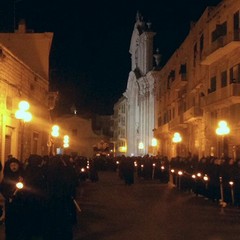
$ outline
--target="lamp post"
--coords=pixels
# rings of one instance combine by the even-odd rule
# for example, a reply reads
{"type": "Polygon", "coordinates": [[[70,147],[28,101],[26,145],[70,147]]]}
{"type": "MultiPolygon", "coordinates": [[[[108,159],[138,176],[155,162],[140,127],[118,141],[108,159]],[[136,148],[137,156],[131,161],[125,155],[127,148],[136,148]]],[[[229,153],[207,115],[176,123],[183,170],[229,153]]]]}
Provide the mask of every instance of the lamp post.
{"type": "Polygon", "coordinates": [[[55,155],[55,150],[54,148],[55,140],[59,135],[59,129],[60,129],[58,125],[54,125],[53,124],[51,133],[50,148],[49,155],[51,156],[55,155]]]}
{"type": "Polygon", "coordinates": [[[176,144],[176,155],[178,155],[178,142],[179,144],[182,140],[182,138],[179,132],[175,132],[172,139],[172,142],[176,144]]]}
{"type": "Polygon", "coordinates": [[[143,152],[144,146],[143,142],[139,142],[138,147],[139,151],[140,149],[140,154],[144,153],[143,152]]]}
{"type": "Polygon", "coordinates": [[[231,189],[231,193],[232,205],[234,205],[235,201],[234,195],[234,191],[233,186],[234,188],[234,182],[233,181],[229,181],[229,184],[231,189]]]}
{"type": "Polygon", "coordinates": [[[157,139],[156,138],[152,138],[152,142],[151,143],[153,149],[153,153],[154,157],[156,154],[155,150],[156,152],[157,143],[157,139]]]}
{"type": "Polygon", "coordinates": [[[219,157],[224,157],[225,153],[224,139],[225,135],[229,134],[230,132],[230,128],[228,126],[227,122],[223,120],[222,120],[218,122],[218,128],[216,130],[216,134],[219,136],[221,136],[221,140],[222,140],[218,147],[218,157],[221,158],[219,157]]]}
{"type": "Polygon", "coordinates": [[[68,135],[64,135],[63,140],[63,147],[65,150],[66,152],[66,150],[69,146],[69,144],[70,140],[68,135]]]}
{"type": "Polygon", "coordinates": [[[20,101],[18,105],[18,109],[15,113],[16,120],[17,119],[19,119],[21,124],[21,139],[20,156],[20,161],[23,161],[24,143],[24,136],[25,124],[26,122],[30,122],[32,119],[32,114],[28,111],[30,107],[30,104],[26,101],[20,101]]]}

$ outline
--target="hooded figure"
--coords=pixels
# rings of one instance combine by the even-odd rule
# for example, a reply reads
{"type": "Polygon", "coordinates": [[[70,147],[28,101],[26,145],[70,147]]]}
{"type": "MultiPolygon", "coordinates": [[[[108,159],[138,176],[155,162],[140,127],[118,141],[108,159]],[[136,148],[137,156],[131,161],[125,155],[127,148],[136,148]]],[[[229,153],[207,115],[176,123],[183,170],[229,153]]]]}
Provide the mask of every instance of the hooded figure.
{"type": "Polygon", "coordinates": [[[16,183],[23,180],[23,170],[21,162],[17,159],[12,157],[6,161],[3,171],[3,178],[0,185],[0,191],[4,198],[5,210],[5,232],[6,240],[10,240],[24,239],[24,202],[24,198],[21,190],[17,190],[16,183]]]}
{"type": "Polygon", "coordinates": [[[43,237],[44,233],[45,225],[44,227],[45,222],[45,218],[47,218],[46,213],[46,201],[47,197],[46,192],[46,180],[45,169],[43,166],[43,158],[39,155],[33,154],[29,156],[24,176],[24,182],[26,187],[25,196],[25,212],[26,220],[25,222],[27,239],[38,239],[43,237]]]}
{"type": "Polygon", "coordinates": [[[46,234],[47,232],[46,239],[49,240],[57,239],[66,240],[73,240],[73,235],[72,228],[76,221],[76,215],[74,202],[74,198],[76,194],[77,182],[77,177],[75,169],[72,166],[69,161],[69,156],[57,156],[52,157],[49,162],[46,176],[47,182],[47,191],[48,195],[47,210],[47,216],[46,223],[47,221],[46,234]]]}

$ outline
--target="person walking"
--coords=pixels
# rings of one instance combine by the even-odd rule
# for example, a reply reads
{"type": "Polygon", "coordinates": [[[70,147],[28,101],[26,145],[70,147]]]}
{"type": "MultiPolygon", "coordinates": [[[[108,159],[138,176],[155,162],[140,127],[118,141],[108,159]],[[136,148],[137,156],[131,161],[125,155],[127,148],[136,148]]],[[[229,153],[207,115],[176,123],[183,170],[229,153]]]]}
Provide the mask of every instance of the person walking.
{"type": "Polygon", "coordinates": [[[57,156],[59,155],[50,158],[46,176],[47,184],[47,193],[48,197],[47,204],[47,214],[48,214],[45,239],[48,240],[58,239],[59,240],[73,240],[73,232],[72,230],[73,226],[76,222],[75,213],[74,198],[76,194],[77,180],[77,176],[74,169],[69,163],[69,158],[66,156],[57,156]]]}
{"type": "Polygon", "coordinates": [[[18,239],[25,240],[24,221],[24,198],[21,190],[17,190],[16,184],[23,181],[23,168],[21,162],[17,159],[12,157],[6,161],[4,166],[3,173],[3,178],[0,184],[0,191],[4,198],[5,218],[5,240],[20,240],[18,239]]]}
{"type": "Polygon", "coordinates": [[[24,176],[24,183],[27,189],[24,191],[25,197],[24,205],[25,207],[25,226],[27,239],[40,239],[44,238],[45,220],[47,218],[46,211],[47,189],[45,169],[43,167],[43,159],[40,155],[32,154],[28,158],[24,176]]]}

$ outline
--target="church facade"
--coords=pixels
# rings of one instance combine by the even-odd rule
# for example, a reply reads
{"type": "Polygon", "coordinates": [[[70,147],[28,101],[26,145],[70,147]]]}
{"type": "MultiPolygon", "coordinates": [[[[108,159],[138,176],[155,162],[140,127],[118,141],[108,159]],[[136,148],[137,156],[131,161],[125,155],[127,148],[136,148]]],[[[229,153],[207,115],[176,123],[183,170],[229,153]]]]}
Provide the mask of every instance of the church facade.
{"type": "Polygon", "coordinates": [[[137,14],[136,22],[133,30],[130,47],[131,61],[131,70],[129,74],[126,90],[123,94],[126,102],[126,129],[125,154],[129,156],[150,154],[154,153],[172,158],[178,155],[185,157],[195,155],[200,158],[206,156],[240,158],[240,122],[239,118],[240,106],[240,63],[239,59],[240,51],[240,2],[233,0],[224,0],[216,6],[206,8],[199,20],[191,25],[188,35],[179,47],[160,69],[159,64],[160,54],[153,54],[153,42],[155,34],[151,29],[151,24],[144,22],[140,14],[137,14]],[[152,146],[152,139],[157,140],[157,145],[152,146]],[[152,62],[155,58],[156,63],[152,62]]]}
{"type": "Polygon", "coordinates": [[[138,12],[133,31],[130,45],[131,63],[131,70],[128,77],[127,88],[123,95],[126,99],[126,155],[130,156],[143,155],[148,154],[150,151],[152,139],[154,135],[154,78],[151,71],[153,68],[153,42],[155,34],[151,29],[151,24],[144,22],[142,17],[138,12]]]}

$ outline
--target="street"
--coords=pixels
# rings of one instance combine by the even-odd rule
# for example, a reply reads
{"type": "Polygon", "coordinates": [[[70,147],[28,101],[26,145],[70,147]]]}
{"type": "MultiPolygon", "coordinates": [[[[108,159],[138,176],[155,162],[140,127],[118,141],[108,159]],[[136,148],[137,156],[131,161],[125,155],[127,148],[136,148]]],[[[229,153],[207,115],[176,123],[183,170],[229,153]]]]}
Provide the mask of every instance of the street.
{"type": "Polygon", "coordinates": [[[222,208],[216,202],[212,202],[202,197],[197,197],[192,193],[182,192],[166,184],[162,184],[157,181],[156,182],[140,180],[135,178],[135,184],[127,187],[119,177],[116,172],[99,172],[99,182],[94,183],[86,182],[80,190],[78,202],[80,202],[82,211],[79,215],[78,225],[75,229],[75,240],[121,240],[125,239],[140,240],[196,240],[200,239],[215,240],[235,240],[239,239],[240,229],[240,209],[229,206],[222,208]]]}
{"type": "MultiPolygon", "coordinates": [[[[183,192],[168,184],[163,184],[156,181],[147,180],[147,181],[135,178],[135,183],[130,186],[125,185],[116,172],[107,171],[99,172],[99,182],[93,182],[88,181],[81,183],[78,192],[78,196],[76,200],[80,205],[81,211],[78,215],[78,223],[74,228],[74,240],[140,240],[196,240],[200,239],[211,240],[239,240],[240,230],[240,208],[228,206],[225,208],[221,208],[218,203],[211,201],[200,196],[196,197],[193,193],[183,192]]],[[[4,225],[0,225],[0,239],[4,239],[4,225]]]]}

